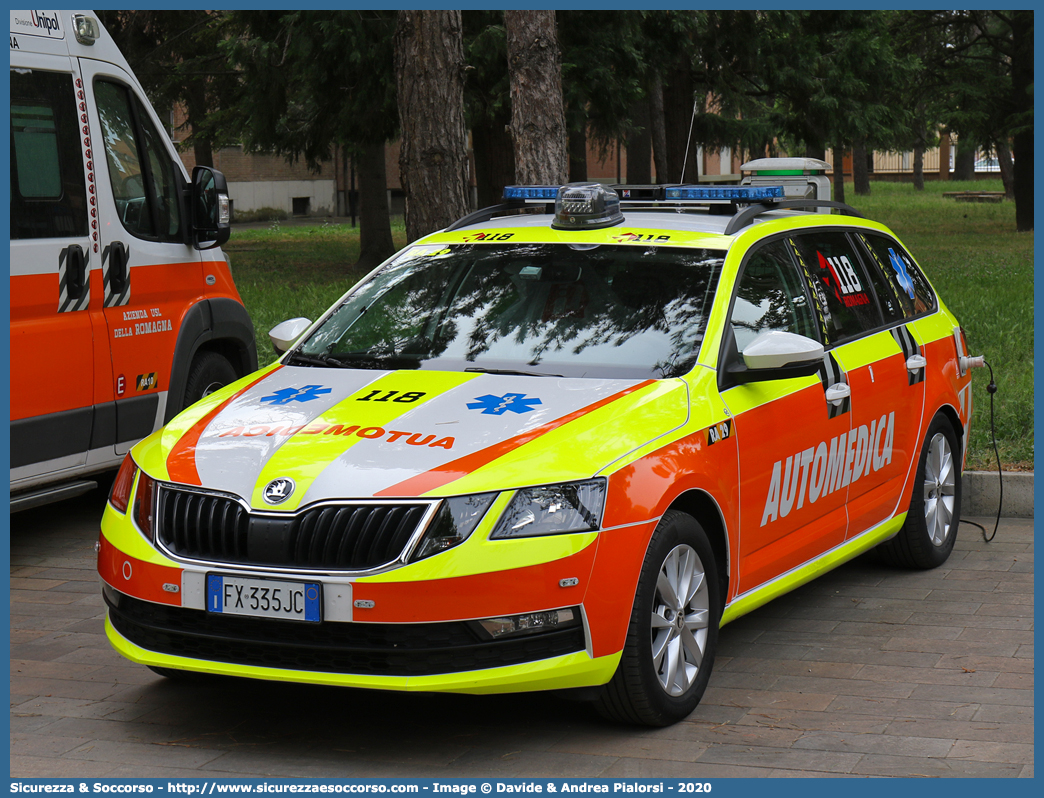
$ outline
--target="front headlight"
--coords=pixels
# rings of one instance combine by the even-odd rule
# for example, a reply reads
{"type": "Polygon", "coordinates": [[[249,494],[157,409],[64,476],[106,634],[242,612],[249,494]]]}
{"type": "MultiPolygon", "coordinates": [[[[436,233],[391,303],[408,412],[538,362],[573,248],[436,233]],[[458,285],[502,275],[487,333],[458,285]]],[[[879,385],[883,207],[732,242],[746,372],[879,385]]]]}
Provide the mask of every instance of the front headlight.
{"type": "Polygon", "coordinates": [[[414,562],[441,552],[460,544],[469,537],[482,518],[495,497],[496,493],[455,497],[444,500],[435,517],[424,534],[409,561],[414,562]]]}
{"type": "Polygon", "coordinates": [[[606,481],[604,477],[580,482],[532,487],[518,490],[499,520],[489,538],[498,539],[593,531],[599,529],[605,499],[606,481]]]}
{"type": "Polygon", "coordinates": [[[155,539],[153,511],[153,500],[155,484],[154,480],[144,471],[140,471],[135,501],[135,514],[138,526],[150,543],[154,543],[155,539]]]}

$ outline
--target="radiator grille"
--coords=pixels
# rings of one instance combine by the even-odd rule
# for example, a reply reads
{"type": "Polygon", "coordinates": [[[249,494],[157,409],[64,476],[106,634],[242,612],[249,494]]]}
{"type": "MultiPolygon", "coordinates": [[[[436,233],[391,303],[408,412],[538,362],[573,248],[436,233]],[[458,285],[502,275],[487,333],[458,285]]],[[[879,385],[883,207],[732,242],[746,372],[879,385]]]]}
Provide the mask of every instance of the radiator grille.
{"type": "Polygon", "coordinates": [[[393,562],[403,551],[428,509],[429,504],[372,504],[350,503],[318,506],[283,516],[253,513],[230,497],[162,486],[158,493],[156,533],[164,547],[181,557],[227,563],[269,565],[316,569],[363,570],[393,562]]]}

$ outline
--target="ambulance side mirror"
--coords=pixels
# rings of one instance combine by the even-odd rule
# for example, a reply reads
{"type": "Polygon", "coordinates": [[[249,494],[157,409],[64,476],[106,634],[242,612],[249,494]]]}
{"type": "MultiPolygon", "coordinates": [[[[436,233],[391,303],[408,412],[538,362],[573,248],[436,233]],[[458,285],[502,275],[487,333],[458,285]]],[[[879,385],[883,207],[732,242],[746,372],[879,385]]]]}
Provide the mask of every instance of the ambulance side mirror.
{"type": "MultiPolygon", "coordinates": [[[[819,342],[804,336],[782,331],[764,331],[745,347],[741,355],[730,358],[725,368],[728,383],[734,385],[763,381],[809,376],[816,373],[822,365],[825,350],[819,342]]],[[[735,352],[734,343],[731,350],[735,352]]]]}
{"type": "Polygon", "coordinates": [[[231,210],[226,179],[221,172],[205,166],[195,166],[192,173],[191,200],[191,230],[193,246],[197,249],[204,250],[218,247],[227,242],[230,236],[230,214],[231,210]]]}
{"type": "Polygon", "coordinates": [[[818,365],[823,360],[824,350],[820,343],[804,336],[783,331],[771,330],[760,333],[743,351],[742,356],[745,366],[751,370],[767,370],[784,368],[814,362],[818,365]]]}

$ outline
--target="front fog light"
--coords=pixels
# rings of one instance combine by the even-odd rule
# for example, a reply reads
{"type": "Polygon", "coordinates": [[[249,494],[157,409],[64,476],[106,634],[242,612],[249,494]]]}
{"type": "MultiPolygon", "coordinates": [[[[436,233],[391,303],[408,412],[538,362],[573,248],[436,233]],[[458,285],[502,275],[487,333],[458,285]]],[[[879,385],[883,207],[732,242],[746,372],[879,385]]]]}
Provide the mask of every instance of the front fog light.
{"type": "Polygon", "coordinates": [[[410,560],[412,562],[437,554],[461,543],[469,537],[481,520],[496,495],[495,493],[456,497],[444,500],[441,507],[422,538],[410,560]]]}
{"type": "Polygon", "coordinates": [[[518,489],[489,538],[498,539],[593,531],[599,529],[604,502],[606,484],[604,479],[594,479],[589,481],[518,489]]]}
{"type": "Polygon", "coordinates": [[[507,636],[514,636],[544,632],[580,625],[580,616],[579,607],[484,619],[473,623],[491,638],[495,639],[507,636]]]}

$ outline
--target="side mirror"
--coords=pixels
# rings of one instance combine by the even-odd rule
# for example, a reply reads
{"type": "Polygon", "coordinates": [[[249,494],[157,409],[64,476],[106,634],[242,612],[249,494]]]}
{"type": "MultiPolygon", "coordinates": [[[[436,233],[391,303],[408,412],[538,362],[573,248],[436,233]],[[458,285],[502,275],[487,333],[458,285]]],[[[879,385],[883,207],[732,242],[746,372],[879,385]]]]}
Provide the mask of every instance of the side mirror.
{"type": "Polygon", "coordinates": [[[230,236],[230,205],[226,180],[221,172],[205,166],[195,166],[192,173],[191,202],[191,232],[193,245],[196,249],[205,250],[220,246],[227,242],[230,236]]]}
{"type": "Polygon", "coordinates": [[[298,317],[280,323],[270,330],[269,335],[270,340],[278,356],[284,354],[311,325],[311,320],[302,317],[298,317]]]}
{"type": "Polygon", "coordinates": [[[782,331],[766,331],[759,334],[744,350],[741,356],[743,363],[733,362],[727,366],[730,382],[734,384],[809,376],[816,373],[823,363],[824,349],[820,343],[807,337],[782,331]]]}

